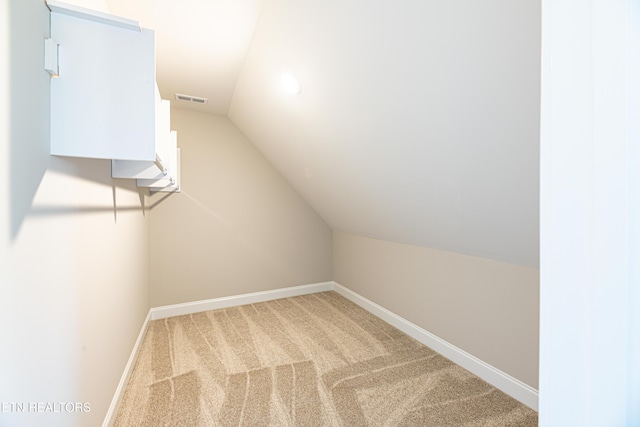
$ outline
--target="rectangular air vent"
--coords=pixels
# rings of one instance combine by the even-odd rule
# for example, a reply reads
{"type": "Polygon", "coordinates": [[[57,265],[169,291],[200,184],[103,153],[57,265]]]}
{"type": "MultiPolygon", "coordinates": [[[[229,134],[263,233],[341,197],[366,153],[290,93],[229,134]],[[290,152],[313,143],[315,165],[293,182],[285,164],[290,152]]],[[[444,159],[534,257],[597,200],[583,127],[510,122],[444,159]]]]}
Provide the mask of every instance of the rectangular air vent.
{"type": "Polygon", "coordinates": [[[191,102],[199,104],[206,104],[207,102],[207,98],[198,97],[176,93],[175,96],[176,100],[182,101],[191,102]]]}

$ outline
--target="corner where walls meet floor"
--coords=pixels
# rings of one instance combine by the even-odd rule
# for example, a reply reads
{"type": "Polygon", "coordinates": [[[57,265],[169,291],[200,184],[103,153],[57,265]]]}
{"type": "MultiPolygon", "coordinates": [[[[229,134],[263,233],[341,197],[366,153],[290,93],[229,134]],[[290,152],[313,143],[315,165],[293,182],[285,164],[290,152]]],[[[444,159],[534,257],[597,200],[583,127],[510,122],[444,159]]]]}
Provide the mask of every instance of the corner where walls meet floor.
{"type": "Polygon", "coordinates": [[[538,394],[537,390],[488,364],[459,348],[447,342],[379,305],[367,299],[336,282],[324,282],[232,296],[151,308],[144,322],[103,424],[103,427],[108,427],[113,424],[130,376],[133,370],[137,355],[150,321],[164,318],[238,306],[321,292],[334,291],[429,347],[531,408],[538,411],[538,394]]]}

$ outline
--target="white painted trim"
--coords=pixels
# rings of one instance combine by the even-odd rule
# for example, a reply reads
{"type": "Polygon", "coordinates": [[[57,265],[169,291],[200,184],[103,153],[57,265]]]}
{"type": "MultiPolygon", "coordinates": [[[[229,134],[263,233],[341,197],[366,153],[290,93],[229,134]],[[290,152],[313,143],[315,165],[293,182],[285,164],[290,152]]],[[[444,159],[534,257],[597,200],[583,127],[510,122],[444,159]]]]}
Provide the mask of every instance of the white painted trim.
{"type": "Polygon", "coordinates": [[[378,317],[449,359],[532,409],[538,411],[538,391],[530,386],[486,363],[472,355],[425,330],[390,311],[339,284],[334,282],[333,290],[378,317]]]}
{"type": "Polygon", "coordinates": [[[145,335],[147,331],[149,323],[151,319],[151,311],[149,311],[143,323],[139,334],[133,348],[132,352],[126,365],[122,376],[116,390],[113,398],[102,425],[104,427],[109,427],[113,425],[117,414],[117,410],[122,400],[129,380],[134,368],[137,357],[145,335]]]}
{"type": "Polygon", "coordinates": [[[169,317],[243,305],[333,290],[361,307],[451,360],[532,409],[538,411],[538,391],[526,384],[486,363],[472,355],[423,329],[375,303],[335,282],[325,282],[219,298],[151,308],[145,320],[113,399],[104,421],[103,427],[110,427],[115,420],[116,412],[124,394],[125,389],[133,369],[138,352],[150,321],[169,317]]]}
{"type": "Polygon", "coordinates": [[[277,299],[285,298],[332,290],[334,286],[334,282],[324,282],[314,284],[304,285],[259,292],[245,294],[179,304],[156,307],[150,310],[151,316],[151,320],[155,320],[170,317],[218,309],[269,301],[277,299]]]}

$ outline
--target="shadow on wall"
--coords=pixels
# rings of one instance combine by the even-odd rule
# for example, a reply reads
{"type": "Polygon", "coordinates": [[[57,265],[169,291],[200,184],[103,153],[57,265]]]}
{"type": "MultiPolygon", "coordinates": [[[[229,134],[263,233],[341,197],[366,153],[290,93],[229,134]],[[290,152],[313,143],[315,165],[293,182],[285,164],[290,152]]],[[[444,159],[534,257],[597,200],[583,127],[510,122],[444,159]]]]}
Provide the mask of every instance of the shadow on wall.
{"type": "MultiPolygon", "coordinates": [[[[49,37],[49,10],[43,0],[29,0],[25,2],[9,2],[10,24],[10,116],[10,202],[9,211],[11,238],[15,240],[27,216],[45,216],[112,211],[117,222],[117,211],[140,210],[145,214],[145,196],[149,194],[147,189],[137,188],[133,180],[111,179],[110,160],[57,157],[50,155],[50,76],[44,69],[44,39],[49,37]],[[48,170],[112,187],[112,203],[98,206],[83,206],[76,203],[33,207],[34,198],[48,170]],[[117,207],[116,196],[118,188],[139,193],[140,206],[117,207]],[[30,21],[31,25],[19,25],[30,21]]],[[[69,189],[60,188],[56,191],[64,192],[69,189]]]]}
{"type": "Polygon", "coordinates": [[[29,211],[36,192],[48,167],[49,159],[49,123],[50,79],[43,67],[44,50],[43,43],[49,32],[49,16],[48,9],[44,3],[39,1],[29,1],[29,6],[15,2],[9,2],[10,23],[10,121],[11,125],[10,136],[10,190],[11,194],[10,219],[11,237],[15,239],[25,218],[29,211]],[[31,25],[20,24],[37,20],[37,24],[31,25]]]}

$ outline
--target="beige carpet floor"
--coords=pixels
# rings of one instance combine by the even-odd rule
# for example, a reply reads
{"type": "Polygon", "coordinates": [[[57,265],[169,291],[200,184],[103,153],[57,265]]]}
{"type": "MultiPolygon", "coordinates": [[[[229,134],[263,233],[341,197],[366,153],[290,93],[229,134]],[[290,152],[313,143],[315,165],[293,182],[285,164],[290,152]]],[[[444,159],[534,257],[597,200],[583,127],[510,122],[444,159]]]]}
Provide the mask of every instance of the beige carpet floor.
{"type": "Polygon", "coordinates": [[[537,426],[537,413],[334,292],[325,292],[297,297],[152,321],[147,332],[116,418],[116,426],[447,426],[537,426]]]}

